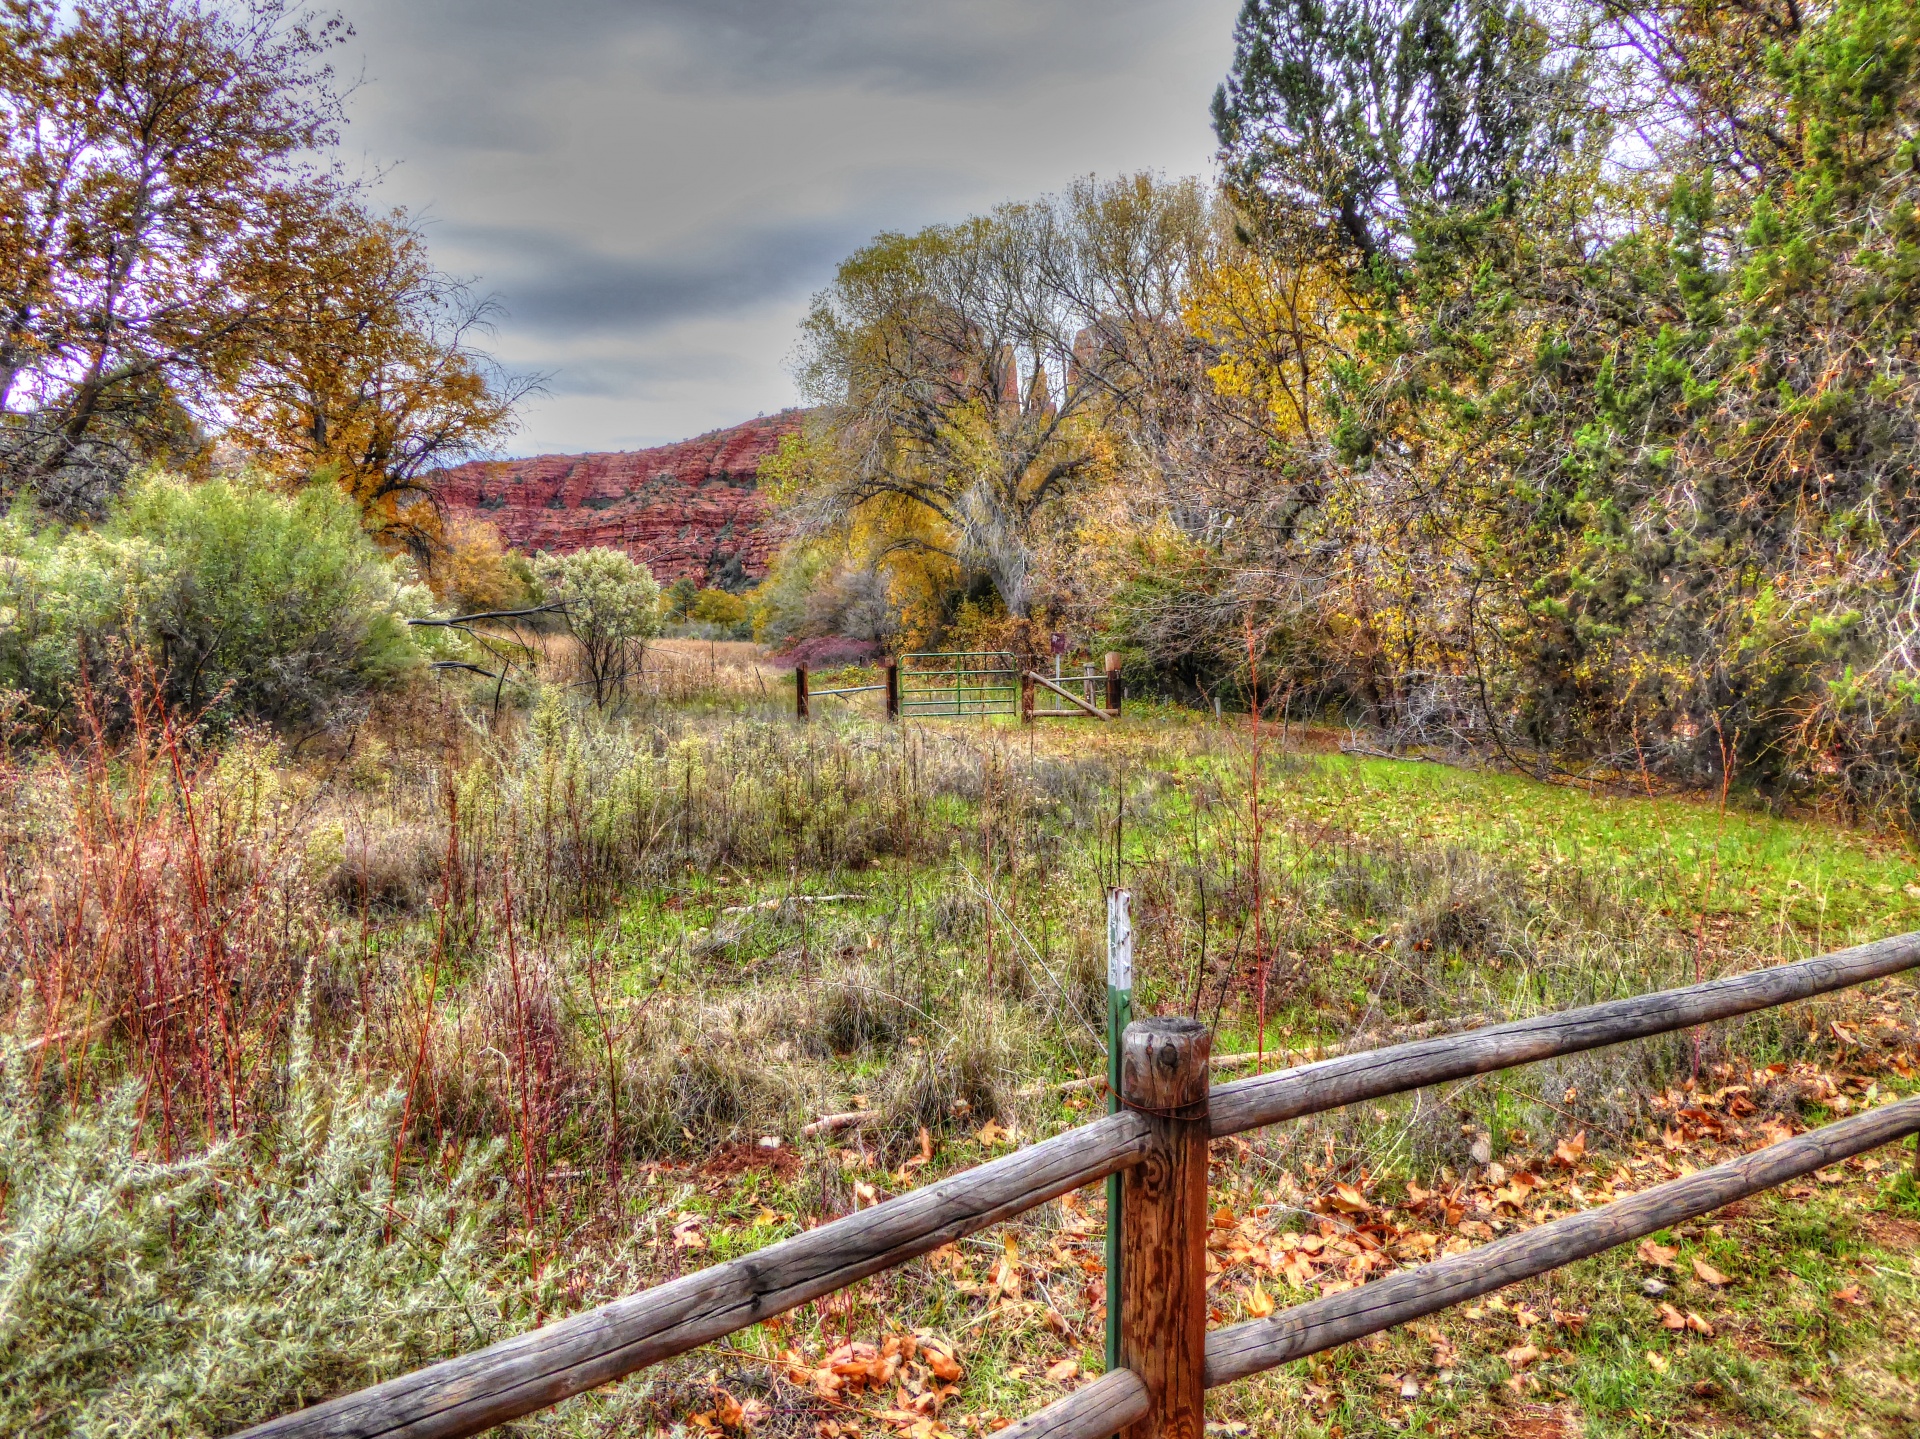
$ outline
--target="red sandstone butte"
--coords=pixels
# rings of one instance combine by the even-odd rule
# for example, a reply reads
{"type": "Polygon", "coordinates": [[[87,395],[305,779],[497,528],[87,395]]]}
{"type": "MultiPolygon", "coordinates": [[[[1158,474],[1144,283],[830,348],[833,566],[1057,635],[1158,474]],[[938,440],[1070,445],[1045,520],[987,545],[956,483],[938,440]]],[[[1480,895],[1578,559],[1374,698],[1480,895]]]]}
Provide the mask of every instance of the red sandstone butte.
{"type": "Polygon", "coordinates": [[[472,514],[496,526],[509,546],[524,552],[546,550],[561,553],[594,546],[619,547],[646,565],[662,583],[689,576],[705,584],[739,584],[764,577],[775,544],[757,488],[758,469],[804,421],[804,411],[788,410],[670,445],[635,451],[471,462],[436,473],[433,489],[450,514],[472,514]]]}

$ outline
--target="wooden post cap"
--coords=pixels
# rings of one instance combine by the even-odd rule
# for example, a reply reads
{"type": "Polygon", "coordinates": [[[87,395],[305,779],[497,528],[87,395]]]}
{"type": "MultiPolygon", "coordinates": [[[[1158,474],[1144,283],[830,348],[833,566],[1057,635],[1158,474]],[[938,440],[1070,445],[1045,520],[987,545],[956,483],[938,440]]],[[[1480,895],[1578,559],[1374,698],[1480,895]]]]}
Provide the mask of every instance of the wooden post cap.
{"type": "Polygon", "coordinates": [[[1161,1113],[1182,1111],[1181,1118],[1204,1114],[1208,1096],[1211,1030],[1199,1020],[1174,1016],[1135,1020],[1122,1035],[1121,1096],[1130,1106],[1161,1113]]]}

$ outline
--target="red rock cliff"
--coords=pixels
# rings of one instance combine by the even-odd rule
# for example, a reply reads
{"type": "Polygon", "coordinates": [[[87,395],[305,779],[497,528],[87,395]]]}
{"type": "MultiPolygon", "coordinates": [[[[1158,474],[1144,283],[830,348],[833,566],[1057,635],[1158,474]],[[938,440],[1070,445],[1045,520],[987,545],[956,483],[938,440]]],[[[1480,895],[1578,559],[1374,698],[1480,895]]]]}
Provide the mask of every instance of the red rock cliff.
{"type": "Polygon", "coordinates": [[[764,577],[774,546],[756,484],[759,467],[804,421],[804,411],[790,410],[674,444],[638,451],[471,462],[437,473],[434,490],[450,513],[470,513],[495,525],[510,546],[528,553],[543,549],[562,553],[593,546],[617,546],[648,566],[663,584],[687,575],[705,584],[739,583],[764,577]]]}

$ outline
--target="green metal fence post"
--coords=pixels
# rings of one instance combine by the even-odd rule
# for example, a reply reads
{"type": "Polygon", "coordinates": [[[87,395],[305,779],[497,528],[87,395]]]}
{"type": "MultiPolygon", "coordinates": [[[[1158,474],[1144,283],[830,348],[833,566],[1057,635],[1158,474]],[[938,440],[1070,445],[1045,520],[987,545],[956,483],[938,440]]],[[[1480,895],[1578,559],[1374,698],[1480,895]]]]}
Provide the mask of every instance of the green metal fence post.
{"type": "MultiPolygon", "coordinates": [[[[1115,887],[1108,892],[1108,1111],[1116,1113],[1120,1105],[1122,1035],[1132,1020],[1133,957],[1129,890],[1115,887]]],[[[1106,1281],[1106,1368],[1109,1373],[1120,1367],[1121,1277],[1121,1176],[1117,1173],[1107,1178],[1106,1281]]]]}

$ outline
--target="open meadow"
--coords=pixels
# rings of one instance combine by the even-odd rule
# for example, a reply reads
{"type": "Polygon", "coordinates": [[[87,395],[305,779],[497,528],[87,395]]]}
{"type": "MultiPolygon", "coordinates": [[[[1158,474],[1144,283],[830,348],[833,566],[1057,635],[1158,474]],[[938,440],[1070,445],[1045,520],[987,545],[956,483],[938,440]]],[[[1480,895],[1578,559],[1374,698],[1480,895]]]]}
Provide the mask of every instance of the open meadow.
{"type": "MultiPolygon", "coordinates": [[[[4,783],[6,1185],[4,1428],[14,1433],[221,1432],[731,1257],[1079,1123],[1101,1111],[1105,1016],[1105,890],[1132,891],[1139,1012],[1194,1014],[1215,1028],[1215,1072],[1227,1078],[1317,1055],[1683,984],[1920,927],[1920,862],[1893,838],[1707,799],[1580,791],[1486,770],[1340,754],[1331,734],[1138,706],[1120,724],[884,723],[855,701],[802,727],[779,671],[687,641],[614,711],[540,688],[522,717],[423,688],[322,752],[296,752],[261,732],[204,741],[141,709],[124,744],[15,759],[4,783]]],[[[1220,1391],[1208,1410],[1225,1435],[1911,1434],[1920,1419],[1920,1189],[1892,1149],[1464,1308],[1220,1391]]],[[[1896,979],[1830,999],[1279,1126],[1214,1145],[1208,1280],[1215,1323],[1256,1315],[1624,1194],[1919,1087],[1914,986],[1896,979]]],[[[964,1435],[991,1431],[1101,1370],[1103,1196],[1098,1186],[528,1421],[526,1432],[964,1435]]]]}
{"type": "Polygon", "coordinates": [[[7,0],[0,4],[0,1439],[615,1439],[1626,1439],[1920,1439],[1920,9],[1914,0],[823,0],[805,5],[237,0],[7,0]]]}

